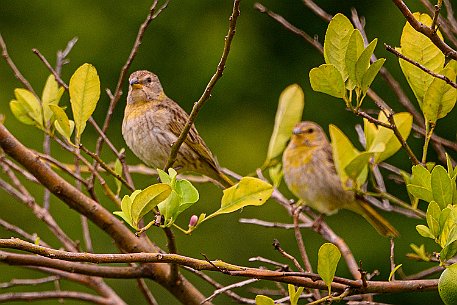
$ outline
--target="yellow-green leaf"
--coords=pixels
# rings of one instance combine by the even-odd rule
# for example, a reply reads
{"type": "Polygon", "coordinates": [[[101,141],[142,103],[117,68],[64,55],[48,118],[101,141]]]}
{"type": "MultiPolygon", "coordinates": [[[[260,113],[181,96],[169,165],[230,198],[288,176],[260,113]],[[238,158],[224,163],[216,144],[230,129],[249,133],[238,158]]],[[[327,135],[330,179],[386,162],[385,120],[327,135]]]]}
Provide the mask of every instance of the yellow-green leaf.
{"type": "Polygon", "coordinates": [[[47,79],[46,83],[43,90],[42,97],[43,113],[45,122],[49,122],[52,118],[53,112],[49,107],[49,105],[58,105],[61,97],[64,92],[64,88],[59,86],[52,73],[47,79]]]}
{"type": "Polygon", "coordinates": [[[278,187],[280,184],[283,176],[282,163],[279,163],[275,165],[270,167],[269,170],[269,175],[272,182],[275,187],[278,187]]]}
{"type": "Polygon", "coordinates": [[[256,303],[256,305],[274,305],[274,300],[266,296],[262,295],[257,295],[255,299],[256,303]]]}
{"type": "Polygon", "coordinates": [[[331,294],[331,284],[333,280],[339,260],[340,260],[341,254],[338,248],[334,244],[330,243],[324,243],[320,248],[318,252],[318,273],[328,287],[329,295],[331,294]]]}
{"type": "Polygon", "coordinates": [[[278,108],[276,112],[275,123],[273,131],[270,140],[267,156],[266,165],[273,159],[279,156],[284,149],[291,135],[293,127],[301,120],[304,104],[304,92],[298,84],[293,84],[284,89],[279,98],[278,108]]]}
{"type": "Polygon", "coordinates": [[[17,119],[24,124],[29,125],[35,125],[35,120],[30,116],[31,112],[30,113],[29,108],[26,103],[21,103],[16,100],[11,100],[9,105],[11,110],[13,114],[16,118],[17,119]]]}
{"type": "MultiPolygon", "coordinates": [[[[121,177],[122,177],[123,169],[121,161],[117,158],[114,163],[114,172],[121,177]]],[[[120,180],[114,177],[114,179],[116,186],[116,195],[119,195],[120,191],[121,191],[122,183],[120,180]]]]}
{"type": "Polygon", "coordinates": [[[451,180],[449,177],[447,172],[443,166],[437,165],[433,170],[431,174],[431,187],[434,201],[437,202],[441,209],[444,209],[448,204],[452,204],[453,194],[454,189],[456,184],[452,184],[451,180]]]}
{"type": "Polygon", "coordinates": [[[55,126],[59,133],[63,136],[69,141],[70,141],[71,131],[72,133],[70,121],[67,116],[63,108],[55,104],[48,104],[48,106],[50,110],[55,115],[56,121],[55,126]]]}
{"type": "MultiPolygon", "coordinates": [[[[407,57],[423,65],[432,71],[437,73],[443,68],[445,60],[444,54],[424,35],[418,32],[406,21],[402,34],[400,43],[402,48],[397,50],[407,57]]],[[[400,66],[411,88],[417,99],[420,106],[422,107],[423,98],[428,87],[433,79],[433,77],[412,64],[401,59],[399,59],[400,66]]],[[[428,14],[414,13],[415,18],[426,26],[430,26],[432,23],[432,19],[428,14]]],[[[440,31],[436,33],[442,38],[440,31]]]]}
{"type": "Polygon", "coordinates": [[[87,120],[89,119],[95,109],[100,96],[100,80],[95,67],[86,63],[79,67],[72,76],[69,83],[69,91],[72,110],[76,128],[76,135],[79,139],[85,128],[87,120]]]}
{"type": "Polygon", "coordinates": [[[131,208],[131,216],[134,226],[137,226],[140,220],[149,212],[160,203],[167,199],[171,192],[171,188],[168,184],[158,183],[148,187],[137,194],[132,201],[131,208]]]}
{"type": "MultiPolygon", "coordinates": [[[[379,163],[385,160],[397,152],[401,147],[401,143],[400,143],[392,130],[382,126],[379,126],[375,137],[371,144],[367,149],[368,151],[380,143],[385,145],[385,151],[375,154],[375,162],[379,163]]],[[[406,112],[394,114],[394,122],[403,138],[405,140],[407,139],[410,133],[412,126],[413,119],[411,114],[406,112]]],[[[380,112],[378,120],[382,122],[388,123],[388,119],[383,112],[380,112]]]]}
{"type": "Polygon", "coordinates": [[[388,281],[391,281],[393,277],[393,276],[398,269],[403,265],[401,264],[398,265],[391,271],[389,276],[388,281]]]}
{"type": "Polygon", "coordinates": [[[356,74],[356,63],[358,59],[362,53],[364,49],[364,41],[362,35],[358,29],[354,29],[351,35],[348,45],[345,57],[345,62],[348,74],[348,78],[351,84],[349,86],[348,90],[353,90],[357,83],[356,74]]]}
{"type": "Polygon", "coordinates": [[[351,161],[348,165],[344,168],[346,175],[354,181],[358,180],[357,179],[362,173],[363,172],[368,170],[368,166],[370,158],[374,155],[374,152],[362,152],[353,159],[351,161]]]}
{"type": "Polygon", "coordinates": [[[346,81],[348,74],[345,61],[346,53],[348,46],[350,38],[352,34],[354,28],[348,18],[342,14],[338,13],[333,17],[328,26],[325,37],[324,44],[324,57],[326,64],[330,64],[334,65],[341,75],[342,80],[346,81]]]}
{"type": "Polygon", "coordinates": [[[365,182],[367,177],[368,171],[367,169],[362,171],[355,181],[351,183],[345,169],[360,153],[352,144],[350,141],[339,128],[334,125],[330,125],[329,128],[330,137],[331,137],[333,156],[336,170],[340,178],[342,183],[342,187],[346,189],[353,187],[355,182],[357,186],[361,186],[365,182]]]}
{"type": "Polygon", "coordinates": [[[18,88],[14,90],[17,103],[21,104],[22,109],[25,109],[28,113],[27,115],[33,120],[35,125],[39,128],[43,128],[43,121],[42,108],[40,102],[34,94],[26,89],[18,88]]]}
{"type": "Polygon", "coordinates": [[[257,206],[264,204],[270,197],[273,191],[272,185],[257,178],[251,177],[243,177],[237,184],[224,190],[220,209],[205,218],[208,219],[221,214],[230,213],[250,205],[257,206]]]}
{"type": "MultiPolygon", "coordinates": [[[[453,87],[444,81],[438,78],[434,78],[427,90],[424,97],[423,101],[422,110],[426,119],[431,122],[436,123],[437,120],[444,117],[452,110],[455,105],[457,97],[457,89],[453,87]]],[[[452,68],[446,68],[441,70],[440,74],[448,77],[451,81],[455,82],[456,78],[456,74],[452,68]]]]}
{"type": "Polygon", "coordinates": [[[370,65],[370,59],[372,55],[377,44],[377,39],[375,38],[363,51],[356,62],[355,71],[357,83],[360,87],[361,86],[363,77],[370,65]]]}
{"type": "Polygon", "coordinates": [[[385,61],[385,59],[384,58],[380,58],[370,65],[366,72],[364,74],[361,81],[361,86],[363,94],[365,94],[368,90],[375,78],[379,71],[382,67],[385,61]]]}
{"type": "Polygon", "coordinates": [[[290,302],[291,305],[297,305],[300,297],[304,289],[304,287],[298,287],[297,291],[296,289],[295,291],[295,286],[291,284],[288,284],[288,290],[289,294],[290,302]]]}
{"type": "Polygon", "coordinates": [[[345,94],[346,90],[344,82],[342,77],[340,73],[336,67],[332,64],[323,64],[316,68],[311,69],[309,75],[311,86],[313,90],[327,94],[339,98],[343,98],[345,94]]]}

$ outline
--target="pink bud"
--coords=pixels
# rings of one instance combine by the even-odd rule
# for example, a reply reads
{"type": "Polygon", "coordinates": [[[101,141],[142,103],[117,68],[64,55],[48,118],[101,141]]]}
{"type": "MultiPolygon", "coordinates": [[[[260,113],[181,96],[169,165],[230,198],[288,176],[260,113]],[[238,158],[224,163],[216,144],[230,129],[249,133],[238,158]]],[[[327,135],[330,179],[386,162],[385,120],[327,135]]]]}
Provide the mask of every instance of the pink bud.
{"type": "Polygon", "coordinates": [[[189,227],[193,227],[197,225],[198,221],[198,216],[194,215],[192,215],[189,221],[189,227]]]}

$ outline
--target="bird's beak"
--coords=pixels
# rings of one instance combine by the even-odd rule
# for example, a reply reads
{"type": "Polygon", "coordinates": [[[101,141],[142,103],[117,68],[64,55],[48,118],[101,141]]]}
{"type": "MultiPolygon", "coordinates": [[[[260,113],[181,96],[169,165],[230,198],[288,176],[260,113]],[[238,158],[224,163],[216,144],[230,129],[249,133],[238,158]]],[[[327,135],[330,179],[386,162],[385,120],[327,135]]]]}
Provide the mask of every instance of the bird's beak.
{"type": "Polygon", "coordinates": [[[143,86],[140,82],[138,78],[132,78],[134,79],[130,80],[129,84],[131,85],[133,89],[141,89],[143,86]]]}
{"type": "Polygon", "coordinates": [[[302,132],[302,130],[298,127],[297,127],[293,129],[292,133],[295,135],[301,134],[302,132]]]}

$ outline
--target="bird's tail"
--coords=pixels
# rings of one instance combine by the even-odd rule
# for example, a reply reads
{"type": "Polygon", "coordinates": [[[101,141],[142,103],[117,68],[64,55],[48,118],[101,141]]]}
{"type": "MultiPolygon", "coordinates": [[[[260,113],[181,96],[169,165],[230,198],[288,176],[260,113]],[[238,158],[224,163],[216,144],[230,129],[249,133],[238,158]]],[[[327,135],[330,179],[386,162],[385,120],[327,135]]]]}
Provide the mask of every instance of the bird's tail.
{"type": "Polygon", "coordinates": [[[394,238],[399,236],[399,232],[382,216],[373,208],[366,202],[358,200],[359,205],[361,209],[360,213],[377,231],[380,235],[387,237],[392,237],[394,238]]]}

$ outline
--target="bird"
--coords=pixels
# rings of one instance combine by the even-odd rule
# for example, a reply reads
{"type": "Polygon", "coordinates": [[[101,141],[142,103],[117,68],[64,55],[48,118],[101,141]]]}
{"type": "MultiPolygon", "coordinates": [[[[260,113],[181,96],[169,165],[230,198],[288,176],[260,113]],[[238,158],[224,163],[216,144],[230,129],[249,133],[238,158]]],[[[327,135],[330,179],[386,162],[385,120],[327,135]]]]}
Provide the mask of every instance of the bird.
{"type": "Polygon", "coordinates": [[[332,149],[331,145],[322,127],[315,123],[310,121],[305,121],[296,124],[292,131],[292,135],[289,143],[283,153],[282,159],[284,179],[290,191],[307,205],[322,214],[330,215],[335,213],[341,209],[347,209],[359,214],[365,218],[377,231],[381,235],[387,237],[397,237],[399,234],[397,230],[371,206],[366,202],[356,196],[354,192],[343,188],[341,180],[337,174],[333,158],[332,149]]]}
{"type": "MultiPolygon", "coordinates": [[[[144,70],[139,70],[131,74],[129,78],[129,88],[122,126],[122,135],[127,145],[136,156],[149,167],[163,169],[168,161],[172,145],[176,142],[189,118],[188,114],[174,101],[167,96],[164,91],[158,76],[151,72],[144,70]]],[[[194,125],[192,125],[187,137],[180,148],[173,166],[179,173],[195,173],[206,176],[216,181],[219,186],[226,188],[234,184],[231,179],[223,173],[217,161],[199,134],[194,125]]]]}

